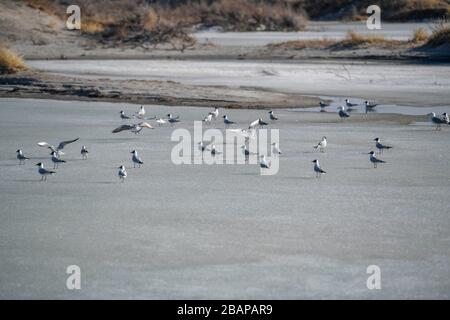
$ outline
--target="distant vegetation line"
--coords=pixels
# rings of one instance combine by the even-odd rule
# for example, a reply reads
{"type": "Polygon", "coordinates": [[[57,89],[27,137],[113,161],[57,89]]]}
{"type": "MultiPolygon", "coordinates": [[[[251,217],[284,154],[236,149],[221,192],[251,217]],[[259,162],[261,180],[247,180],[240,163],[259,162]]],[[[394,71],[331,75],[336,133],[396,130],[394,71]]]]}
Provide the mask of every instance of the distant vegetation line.
{"type": "MultiPolygon", "coordinates": [[[[279,4],[291,8],[291,10],[304,12],[309,18],[321,20],[357,20],[366,16],[366,8],[372,4],[376,4],[382,8],[383,18],[390,21],[413,21],[427,19],[445,19],[449,17],[450,13],[450,0],[346,0],[257,0],[253,2],[273,4],[279,4]]],[[[216,3],[225,1],[219,0],[148,0],[147,3],[160,4],[165,4],[174,7],[194,3],[206,3],[210,5],[216,3]]]]}
{"type": "MultiPolygon", "coordinates": [[[[225,31],[299,31],[304,29],[309,19],[338,20],[359,20],[367,18],[366,9],[370,4],[378,4],[382,10],[382,19],[398,21],[432,19],[445,19],[450,13],[450,0],[284,0],[119,0],[77,0],[76,2],[81,8],[82,16],[81,33],[85,36],[105,45],[128,44],[146,47],[162,43],[169,43],[176,49],[182,51],[195,45],[195,39],[189,35],[193,28],[217,27],[225,31]]],[[[73,0],[21,0],[29,6],[65,19],[67,6],[73,4],[73,0]]]]}

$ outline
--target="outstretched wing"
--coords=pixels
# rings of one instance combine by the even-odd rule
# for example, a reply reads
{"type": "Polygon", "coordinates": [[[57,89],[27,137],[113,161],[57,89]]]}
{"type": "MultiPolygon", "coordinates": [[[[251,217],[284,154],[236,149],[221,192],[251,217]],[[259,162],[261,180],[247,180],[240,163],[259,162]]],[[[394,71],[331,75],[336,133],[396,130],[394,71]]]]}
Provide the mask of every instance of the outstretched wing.
{"type": "Polygon", "coordinates": [[[124,124],[117,128],[112,131],[112,133],[118,133],[122,131],[129,130],[130,130],[135,126],[133,125],[124,124]]]}
{"type": "Polygon", "coordinates": [[[58,151],[63,149],[66,145],[77,141],[80,139],[78,138],[75,139],[66,141],[62,141],[58,146],[57,149],[58,151]]]}
{"type": "Polygon", "coordinates": [[[154,128],[149,124],[146,122],[142,122],[138,124],[138,126],[147,128],[152,129],[154,128]]]}
{"type": "Polygon", "coordinates": [[[259,120],[257,120],[253,121],[251,124],[250,122],[249,129],[251,129],[255,127],[259,124],[259,120]]]}
{"type": "Polygon", "coordinates": [[[40,142],[36,144],[39,145],[37,146],[49,148],[52,152],[56,152],[58,151],[54,148],[55,147],[51,145],[46,142],[40,142]]]}

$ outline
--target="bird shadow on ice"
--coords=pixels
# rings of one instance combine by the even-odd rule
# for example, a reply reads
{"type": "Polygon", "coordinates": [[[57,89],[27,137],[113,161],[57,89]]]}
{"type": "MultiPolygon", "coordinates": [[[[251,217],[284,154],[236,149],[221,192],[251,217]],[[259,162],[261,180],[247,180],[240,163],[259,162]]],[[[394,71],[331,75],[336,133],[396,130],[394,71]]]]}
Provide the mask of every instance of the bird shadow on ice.
{"type": "Polygon", "coordinates": [[[120,182],[106,181],[97,181],[95,182],[90,182],[90,184],[98,184],[107,185],[116,184],[120,182]]]}
{"type": "Polygon", "coordinates": [[[255,176],[255,177],[260,175],[259,173],[251,172],[248,172],[244,173],[235,173],[231,175],[240,176],[255,176]]]}
{"type": "Polygon", "coordinates": [[[51,156],[50,154],[48,157],[40,156],[42,157],[33,157],[29,159],[29,161],[40,160],[49,160],[51,156]]]}
{"type": "Polygon", "coordinates": [[[316,178],[313,176],[290,176],[286,177],[283,177],[284,180],[313,180],[316,178]]]}
{"type": "Polygon", "coordinates": [[[135,141],[136,139],[136,137],[131,137],[127,138],[123,137],[125,138],[110,138],[98,139],[100,138],[92,139],[87,139],[87,141],[94,143],[116,143],[121,141],[126,142],[131,141],[135,141]]]}

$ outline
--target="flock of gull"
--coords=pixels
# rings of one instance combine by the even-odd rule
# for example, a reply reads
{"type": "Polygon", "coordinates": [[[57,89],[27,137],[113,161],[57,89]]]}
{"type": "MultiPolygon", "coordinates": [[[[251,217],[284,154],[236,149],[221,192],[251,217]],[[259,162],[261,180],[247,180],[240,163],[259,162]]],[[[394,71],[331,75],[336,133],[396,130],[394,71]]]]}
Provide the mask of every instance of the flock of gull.
{"type": "MultiPolygon", "coordinates": [[[[154,119],[159,127],[167,123],[171,126],[180,121],[179,116],[175,116],[169,113],[166,118],[146,117],[146,112],[144,106],[141,106],[135,114],[128,116],[124,111],[120,111],[120,118],[124,121],[129,121],[133,120],[134,123],[129,123],[123,124],[111,131],[114,134],[124,131],[128,131],[138,135],[144,128],[151,129],[155,128],[147,122],[154,119]]],[[[38,172],[41,176],[41,181],[47,181],[47,176],[55,174],[60,164],[67,162],[60,157],[65,154],[62,150],[68,145],[78,141],[78,138],[72,140],[62,141],[56,147],[46,142],[38,142],[37,146],[49,149],[53,166],[52,170],[45,168],[42,162],[37,163],[38,168],[38,172]]],[[[241,134],[245,136],[245,143],[241,148],[242,152],[247,160],[250,155],[258,155],[250,151],[247,145],[250,139],[255,138],[255,129],[268,125],[279,120],[273,111],[268,111],[268,121],[265,121],[261,118],[255,120],[249,124],[248,129],[230,129],[230,131],[241,134]]],[[[450,125],[449,117],[447,113],[437,116],[434,112],[430,114],[431,121],[435,126],[435,130],[441,130],[442,125],[450,125]]],[[[342,120],[350,117],[349,112],[359,104],[352,103],[347,98],[345,101],[346,106],[341,106],[337,107],[339,116],[342,120]]],[[[219,154],[216,147],[213,143],[206,144],[201,140],[197,146],[202,153],[208,151],[214,156],[219,154]]],[[[216,107],[203,118],[202,123],[209,124],[219,118],[219,108],[216,107]]],[[[143,160],[138,154],[137,149],[131,152],[131,160],[134,168],[139,167],[144,164],[143,160]]],[[[318,159],[312,160],[315,177],[318,178],[327,172],[321,166],[318,159]]],[[[371,150],[368,154],[370,163],[376,168],[380,164],[385,162],[377,157],[377,153],[371,150]]],[[[392,147],[382,143],[380,138],[374,138],[375,147],[380,155],[385,150],[392,149],[392,147]]],[[[313,148],[323,153],[327,147],[328,143],[327,138],[324,136],[313,148]]],[[[269,169],[272,165],[267,159],[265,155],[260,155],[259,165],[261,169],[269,169]]],[[[16,150],[19,165],[22,165],[31,158],[26,157],[21,149],[16,150]]],[[[118,176],[121,182],[124,182],[127,177],[127,172],[125,166],[121,165],[118,169],[118,176]]],[[[272,155],[283,155],[278,145],[275,141],[271,144],[272,150],[272,155]]],[[[229,119],[227,115],[222,116],[225,129],[229,129],[235,122],[229,119]]],[[[82,160],[87,160],[89,152],[86,146],[82,145],[80,152],[82,160]]],[[[366,112],[376,107],[378,105],[365,101],[366,112]]],[[[321,111],[330,105],[320,100],[320,104],[321,111]]]]}
{"type": "MultiPolygon", "coordinates": [[[[433,123],[437,131],[441,130],[441,125],[450,125],[449,115],[445,111],[442,115],[438,116],[433,112],[427,116],[430,116],[432,124],[433,123]]],[[[353,111],[358,104],[354,103],[351,103],[349,99],[345,99],[345,106],[343,105],[337,107],[339,117],[343,120],[343,119],[351,117],[349,112],[353,111]]],[[[365,109],[365,113],[373,111],[378,104],[375,104],[368,101],[364,101],[365,109]]],[[[319,101],[319,105],[321,109],[321,112],[324,112],[326,107],[331,106],[323,101],[319,101]]]]}

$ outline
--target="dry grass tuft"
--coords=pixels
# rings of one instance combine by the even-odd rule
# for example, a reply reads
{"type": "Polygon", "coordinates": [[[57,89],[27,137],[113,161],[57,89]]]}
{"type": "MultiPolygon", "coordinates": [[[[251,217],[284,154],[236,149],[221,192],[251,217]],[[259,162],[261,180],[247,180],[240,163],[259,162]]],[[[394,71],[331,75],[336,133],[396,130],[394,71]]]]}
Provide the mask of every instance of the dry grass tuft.
{"type": "Polygon", "coordinates": [[[435,48],[433,47],[438,47],[442,45],[449,45],[450,43],[450,24],[448,23],[442,23],[433,31],[425,45],[425,46],[435,48]]]}
{"type": "Polygon", "coordinates": [[[409,43],[406,41],[392,40],[386,39],[381,36],[372,36],[362,35],[357,33],[353,31],[349,31],[345,39],[336,43],[335,48],[353,49],[362,48],[372,47],[383,48],[393,48],[406,45],[409,43]]]}
{"type": "Polygon", "coordinates": [[[284,49],[292,50],[315,49],[325,49],[334,45],[338,42],[334,40],[323,39],[321,40],[294,40],[285,42],[269,44],[266,46],[270,49],[284,49]]]}
{"type": "Polygon", "coordinates": [[[422,27],[417,29],[416,29],[413,34],[413,36],[411,40],[414,43],[420,43],[424,42],[428,39],[429,35],[427,31],[423,28],[422,27]]]}
{"type": "Polygon", "coordinates": [[[154,8],[149,8],[145,14],[143,18],[143,28],[148,31],[151,31],[156,29],[159,24],[160,20],[160,17],[154,8]]]}
{"type": "Polygon", "coordinates": [[[100,33],[104,31],[105,27],[103,23],[98,21],[85,19],[86,20],[82,20],[81,26],[81,30],[83,33],[90,34],[95,34],[100,33]]]}
{"type": "Polygon", "coordinates": [[[384,43],[386,40],[381,36],[367,36],[359,34],[354,31],[349,31],[347,34],[346,39],[340,43],[344,46],[353,47],[357,47],[367,45],[374,45],[384,43]]]}
{"type": "Polygon", "coordinates": [[[9,49],[4,46],[0,45],[0,73],[12,73],[17,72],[17,71],[26,69],[26,66],[22,58],[18,55],[9,49]]]}
{"type": "Polygon", "coordinates": [[[343,40],[331,40],[327,39],[317,40],[296,40],[279,43],[269,44],[266,46],[270,49],[295,50],[312,49],[344,50],[352,49],[371,48],[393,49],[401,47],[402,48],[409,48],[413,46],[410,41],[389,40],[379,36],[369,36],[358,34],[353,31],[349,31],[346,38],[343,40]]]}

